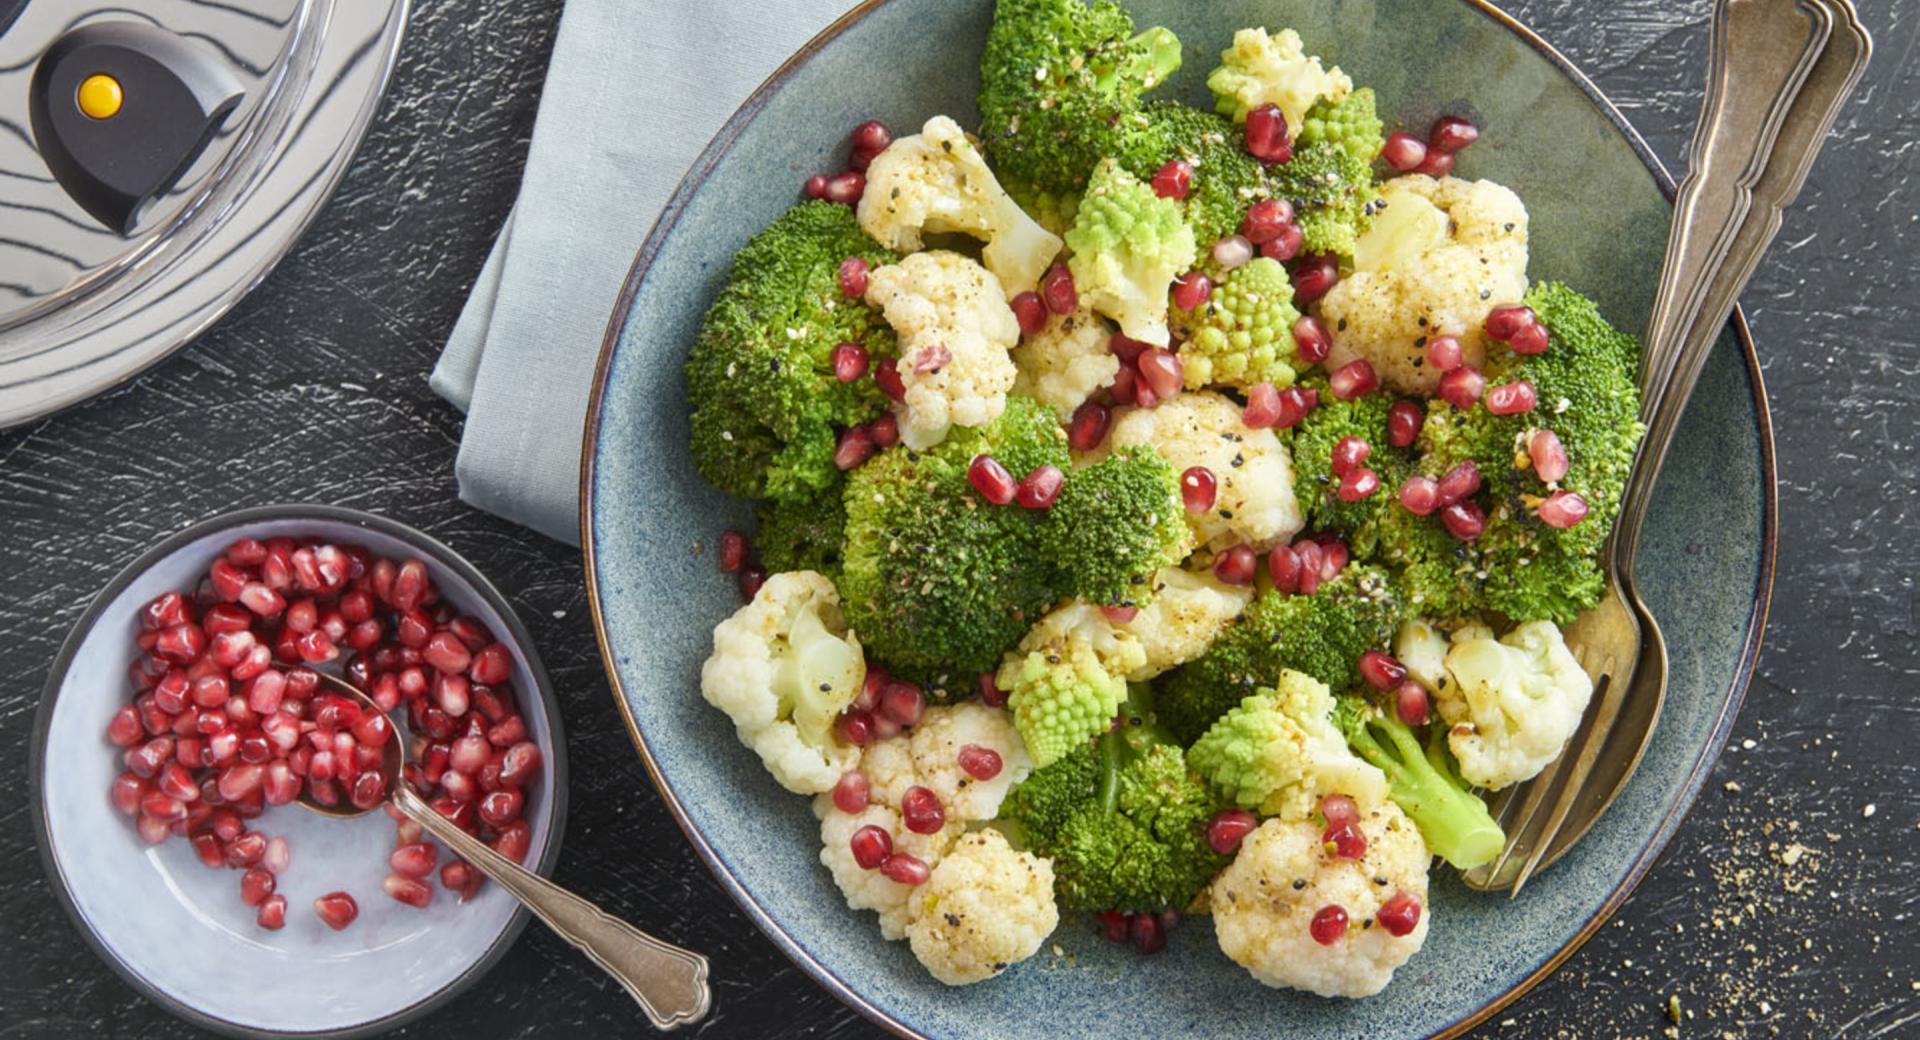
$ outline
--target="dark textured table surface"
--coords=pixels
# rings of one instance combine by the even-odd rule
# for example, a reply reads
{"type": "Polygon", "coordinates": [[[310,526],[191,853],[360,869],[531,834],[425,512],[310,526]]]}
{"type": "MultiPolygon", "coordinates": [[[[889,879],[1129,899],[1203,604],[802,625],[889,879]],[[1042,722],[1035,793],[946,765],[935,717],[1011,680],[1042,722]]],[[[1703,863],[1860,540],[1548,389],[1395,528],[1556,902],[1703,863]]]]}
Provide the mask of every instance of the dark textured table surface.
{"type": "MultiPolygon", "coordinates": [[[[421,526],[484,565],[531,625],[563,696],[575,780],[560,880],[633,920],[708,953],[715,963],[716,1009],[698,1036],[874,1036],[878,1031],[814,986],[745,920],[707,874],[656,797],[619,721],[595,649],[577,554],[458,503],[451,471],[461,418],[430,393],[424,379],[514,195],[561,0],[420,3],[383,113],[341,190],[297,249],[250,298],[198,342],[134,384],[50,420],[0,434],[0,758],[24,780],[27,744],[48,661],[87,600],[126,560],[169,531],[233,506],[310,499],[369,509],[421,526]]],[[[1482,1029],[1482,1036],[1920,1037],[1920,813],[1913,739],[1920,720],[1920,465],[1920,288],[1911,270],[1920,255],[1920,74],[1910,57],[1920,37],[1920,8],[1867,0],[1879,56],[1746,299],[1775,407],[1782,513],[1778,579],[1767,643],[1732,744],[1677,839],[1620,915],[1550,979],[1482,1029]],[[1669,1025],[1669,998],[1678,996],[1681,1024],[1669,1025]]],[[[0,1037],[183,1037],[195,1033],[125,987],[80,941],[44,881],[22,791],[0,801],[0,1037]]],[[[1510,6],[1596,78],[1673,166],[1696,114],[1708,0],[1523,0],[1510,6]]],[[[645,1028],[628,999],[561,942],[535,927],[462,1002],[402,1032],[411,1037],[640,1034],[645,1028]]]]}

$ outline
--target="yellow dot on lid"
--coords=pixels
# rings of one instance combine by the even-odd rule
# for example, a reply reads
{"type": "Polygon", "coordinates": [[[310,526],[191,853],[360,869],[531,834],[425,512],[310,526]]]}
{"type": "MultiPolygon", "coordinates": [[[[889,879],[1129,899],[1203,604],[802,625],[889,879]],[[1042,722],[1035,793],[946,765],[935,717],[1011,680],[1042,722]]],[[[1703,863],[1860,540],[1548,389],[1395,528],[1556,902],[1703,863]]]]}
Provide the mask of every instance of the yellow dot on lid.
{"type": "Polygon", "coordinates": [[[90,118],[102,120],[112,117],[121,109],[124,99],[121,84],[110,75],[97,73],[87,77],[78,87],[76,101],[81,111],[90,118]]]}

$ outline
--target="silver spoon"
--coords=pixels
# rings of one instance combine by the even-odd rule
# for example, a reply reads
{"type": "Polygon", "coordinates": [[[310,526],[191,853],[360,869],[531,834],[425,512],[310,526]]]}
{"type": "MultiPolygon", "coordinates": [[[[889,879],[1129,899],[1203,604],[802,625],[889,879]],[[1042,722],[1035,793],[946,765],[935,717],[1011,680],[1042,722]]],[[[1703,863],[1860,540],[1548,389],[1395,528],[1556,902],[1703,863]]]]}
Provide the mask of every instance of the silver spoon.
{"type": "MultiPolygon", "coordinates": [[[[509,893],[569,943],[578,948],[630,992],[654,1026],[665,1031],[700,1020],[711,1007],[707,958],[657,939],[612,916],[570,891],[508,859],[431,808],[402,778],[405,761],[404,742],[396,732],[383,744],[381,770],[388,793],[386,803],[393,806],[509,893]]],[[[304,789],[298,803],[315,813],[334,818],[352,818],[373,811],[346,804],[327,806],[315,803],[304,789]]],[[[332,691],[354,699],[366,712],[380,710],[362,691],[336,676],[321,674],[321,679],[332,691]]]]}

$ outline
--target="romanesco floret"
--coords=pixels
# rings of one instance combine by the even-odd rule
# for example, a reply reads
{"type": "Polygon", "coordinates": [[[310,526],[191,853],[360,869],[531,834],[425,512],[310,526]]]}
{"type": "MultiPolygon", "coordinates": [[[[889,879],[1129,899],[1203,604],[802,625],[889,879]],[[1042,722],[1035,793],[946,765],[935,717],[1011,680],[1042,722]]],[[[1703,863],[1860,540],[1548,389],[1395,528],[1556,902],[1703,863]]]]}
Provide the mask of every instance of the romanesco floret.
{"type": "Polygon", "coordinates": [[[825,576],[811,572],[773,574],[750,602],[714,629],[714,651],[702,667],[701,690],[705,699],[733,719],[740,742],[755,750],[776,780],[792,792],[808,794],[829,790],[858,757],[858,749],[839,740],[835,719],[859,691],[866,672],[860,641],[847,629],[833,585],[825,576]]]}
{"type": "Polygon", "coordinates": [[[1327,366],[1330,371],[1359,358],[1369,361],[1386,388],[1432,397],[1442,374],[1424,362],[1426,340],[1443,333],[1460,339],[1464,364],[1483,367],[1487,350],[1483,323],[1493,307],[1519,302],[1527,290],[1528,216],[1515,193],[1493,182],[1406,175],[1385,182],[1372,226],[1354,247],[1354,272],[1336,284],[1318,304],[1319,315],[1334,335],[1327,366]]]}
{"type": "Polygon", "coordinates": [[[1471,623],[1456,632],[1444,663],[1451,680],[1433,691],[1434,707],[1449,725],[1448,744],[1460,763],[1461,776],[1475,784],[1494,791],[1534,777],[1558,755],[1579,724],[1592,693],[1592,683],[1566,646],[1560,630],[1549,621],[1528,621],[1496,640],[1487,627],[1471,623]]]}
{"type": "Polygon", "coordinates": [[[838,582],[845,525],[845,508],[840,486],[809,498],[785,501],[770,500],[761,507],[753,544],[759,552],[762,565],[771,573],[805,570],[819,572],[838,582]]]}
{"type": "Polygon", "coordinates": [[[1044,769],[1108,728],[1129,693],[1125,676],[1145,663],[1145,653],[1137,639],[1115,628],[1098,609],[1075,602],[1044,616],[1000,666],[995,682],[1008,694],[1008,708],[1036,766],[1044,769]]]}
{"type": "Polygon", "coordinates": [[[1327,685],[1299,671],[1282,670],[1273,689],[1263,689],[1225,714],[1188,749],[1188,762],[1235,803],[1267,815],[1301,818],[1309,814],[1322,796],[1342,793],[1364,804],[1377,802],[1387,797],[1387,783],[1380,770],[1355,756],[1332,720],[1335,701],[1327,685]]]}
{"type": "Polygon", "coordinates": [[[1093,604],[1125,607],[1145,605],[1151,595],[1150,578],[1155,571],[1184,559],[1193,543],[1181,498],[1176,471],[1150,447],[1141,446],[1122,450],[1074,471],[1063,487],[1041,532],[1041,549],[1062,568],[1066,592],[1093,604]]]}
{"type": "Polygon", "coordinates": [[[1337,101],[1324,97],[1308,111],[1296,135],[1297,144],[1308,145],[1324,142],[1338,145],[1357,161],[1371,163],[1384,145],[1384,125],[1377,113],[1375,93],[1371,88],[1362,87],[1354,90],[1343,99],[1337,101]]]}
{"type": "Polygon", "coordinates": [[[1414,821],[1430,850],[1461,870],[1489,863],[1505,844],[1505,836],[1479,797],[1469,790],[1445,745],[1444,727],[1429,727],[1424,749],[1418,736],[1390,710],[1381,710],[1357,695],[1342,696],[1335,712],[1335,721],[1355,753],[1387,775],[1390,799],[1414,821]]]}
{"type": "Polygon", "coordinates": [[[1392,803],[1362,804],[1359,826],[1368,844],[1361,860],[1340,858],[1326,851],[1315,820],[1270,818],[1244,840],[1236,857],[1213,884],[1211,895],[1214,928],[1223,952],[1267,986],[1301,989],[1326,997],[1366,997],[1385,989],[1395,970],[1420,950],[1429,928],[1427,873],[1429,854],[1416,830],[1392,803]],[[1419,916],[1410,932],[1396,936],[1376,919],[1382,908],[1395,899],[1415,899],[1419,916]],[[1325,946],[1312,937],[1311,922],[1329,904],[1344,908],[1349,923],[1341,938],[1325,946]]]}
{"type": "Polygon", "coordinates": [[[1289,28],[1271,36],[1265,28],[1247,28],[1236,31],[1231,47],[1221,54],[1221,64],[1208,75],[1207,85],[1215,96],[1219,112],[1244,123],[1247,113],[1269,103],[1279,107],[1291,132],[1297,132],[1310,108],[1320,99],[1343,100],[1352,90],[1352,82],[1339,68],[1325,69],[1319,57],[1306,54],[1300,34],[1289,28]]]}
{"type": "Polygon", "coordinates": [[[900,254],[920,250],[924,233],[960,233],[985,241],[982,259],[1008,296],[1034,288],[1062,245],[1062,240],[1030,218],[999,184],[976,145],[953,119],[943,115],[928,119],[919,134],[898,138],[870,162],[865,189],[857,208],[860,224],[876,241],[900,254]]]}
{"type": "Polygon", "coordinates": [[[1144,682],[1204,654],[1221,631],[1243,612],[1253,596],[1252,585],[1227,585],[1209,571],[1193,571],[1168,566],[1155,573],[1150,584],[1148,604],[1131,619],[1117,627],[1139,639],[1147,661],[1126,677],[1132,682],[1144,682]]]}
{"type": "Polygon", "coordinates": [[[1084,308],[1065,315],[1050,315],[1047,325],[1040,331],[1023,339],[1011,352],[1017,371],[1012,393],[1033,398],[1052,407],[1064,423],[1079,406],[1098,391],[1110,385],[1120,369],[1120,359],[1110,350],[1111,333],[1105,322],[1084,308]]]}
{"type": "Polygon", "coordinates": [[[1381,193],[1374,180],[1370,160],[1356,158],[1341,144],[1323,141],[1298,145],[1290,161],[1272,168],[1270,172],[1274,194],[1292,202],[1303,234],[1303,250],[1308,253],[1331,253],[1350,258],[1356,254],[1361,236],[1373,227],[1381,193]]]}
{"type": "Polygon", "coordinates": [[[1198,252],[1192,228],[1185,222],[1179,203],[1157,196],[1149,185],[1128,174],[1116,161],[1108,160],[1095,169],[1065,240],[1073,252],[1068,262],[1080,299],[1092,309],[1113,319],[1129,338],[1162,346],[1170,343],[1167,325],[1168,293],[1172,281],[1192,267],[1198,252]]]}
{"type": "Polygon", "coordinates": [[[881,310],[899,337],[899,360],[881,359],[877,364],[895,364],[904,392],[899,408],[901,440],[911,448],[926,448],[938,443],[952,427],[980,427],[999,416],[1017,374],[1009,352],[1019,338],[1018,324],[994,275],[969,258],[953,252],[936,250],[911,254],[898,263],[870,271],[866,301],[881,310]]]}
{"type": "Polygon", "coordinates": [[[1035,953],[1059,923],[1054,894],[1054,876],[1050,861],[1012,848],[1002,834],[989,828],[964,835],[932,871],[928,880],[913,891],[908,906],[907,937],[915,957],[941,982],[956,986],[988,980],[1035,953]]]}
{"type": "Polygon", "coordinates": [[[1101,158],[1126,152],[1129,140],[1146,132],[1140,97],[1167,79],[1180,65],[1181,47],[1171,32],[1157,28],[1138,33],[1126,11],[1110,0],[1001,0],[994,5],[994,17],[981,61],[981,139],[1003,182],[1021,181],[1038,191],[1068,193],[1079,191],[1101,158]]]}
{"type": "Polygon", "coordinates": [[[847,207],[816,200],[793,208],[749,241],[736,256],[727,282],[709,310],[686,361],[692,430],[690,445],[694,464],[703,477],[727,493],[749,498],[806,499],[838,488],[841,475],[833,463],[838,429],[870,420],[880,413],[886,401],[869,379],[844,384],[835,377],[831,352],[840,342],[860,342],[879,363],[892,363],[896,338],[869,306],[846,299],[837,286],[837,265],[851,255],[878,266],[896,259],[862,232],[847,207]]]}
{"type": "Polygon", "coordinates": [[[1247,388],[1262,381],[1283,389],[1295,381],[1295,346],[1291,330],[1300,313],[1292,305],[1293,291],[1288,271],[1277,261],[1259,256],[1226,275],[1214,288],[1207,300],[1190,314],[1175,315],[1190,335],[1180,352],[1186,387],[1190,390],[1212,385],[1247,388]]]}

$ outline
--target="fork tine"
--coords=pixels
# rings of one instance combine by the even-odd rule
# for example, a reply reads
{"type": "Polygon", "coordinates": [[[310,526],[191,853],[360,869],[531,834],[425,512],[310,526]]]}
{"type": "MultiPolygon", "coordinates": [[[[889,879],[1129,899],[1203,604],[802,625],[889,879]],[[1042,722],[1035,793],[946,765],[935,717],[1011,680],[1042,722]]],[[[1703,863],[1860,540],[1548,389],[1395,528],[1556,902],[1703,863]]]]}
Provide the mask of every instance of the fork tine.
{"type": "Polygon", "coordinates": [[[1513,787],[1499,821],[1507,839],[1496,859],[1490,864],[1466,873],[1476,876],[1481,883],[1478,887],[1491,888],[1500,887],[1499,877],[1518,848],[1519,838],[1552,788],[1562,764],[1563,756],[1546,765],[1540,774],[1523,784],[1513,787]]]}
{"type": "MultiPolygon", "coordinates": [[[[1630,686],[1627,676],[1611,671],[1602,674],[1597,710],[1590,714],[1587,739],[1579,745],[1572,768],[1549,815],[1534,837],[1526,860],[1512,882],[1511,895],[1515,897],[1539,865],[1567,817],[1607,743],[1606,736],[1611,733],[1630,686]]],[[[1562,760],[1569,756],[1563,751],[1562,760]]]]}

